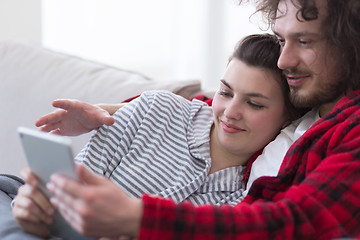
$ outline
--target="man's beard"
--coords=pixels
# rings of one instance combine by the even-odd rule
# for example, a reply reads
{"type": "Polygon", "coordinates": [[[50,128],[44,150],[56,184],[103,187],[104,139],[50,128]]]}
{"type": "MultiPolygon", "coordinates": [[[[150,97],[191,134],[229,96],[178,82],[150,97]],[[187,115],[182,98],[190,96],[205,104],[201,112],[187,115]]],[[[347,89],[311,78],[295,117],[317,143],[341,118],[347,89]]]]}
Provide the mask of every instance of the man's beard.
{"type": "Polygon", "coordinates": [[[339,98],[340,96],[344,95],[346,87],[345,86],[346,84],[338,79],[333,83],[329,83],[325,85],[323,84],[320,88],[314,89],[314,92],[310,92],[306,94],[301,94],[302,88],[295,86],[290,86],[290,100],[295,107],[302,107],[309,108],[318,107],[324,104],[333,102],[339,98]]]}

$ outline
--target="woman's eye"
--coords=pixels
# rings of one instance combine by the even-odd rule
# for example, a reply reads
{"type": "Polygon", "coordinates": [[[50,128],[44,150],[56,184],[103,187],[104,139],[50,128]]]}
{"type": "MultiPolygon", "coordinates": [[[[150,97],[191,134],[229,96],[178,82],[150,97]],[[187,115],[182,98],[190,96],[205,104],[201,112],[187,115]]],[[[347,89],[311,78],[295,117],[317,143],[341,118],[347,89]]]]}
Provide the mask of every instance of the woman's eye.
{"type": "Polygon", "coordinates": [[[224,96],[230,97],[233,95],[229,92],[224,90],[221,90],[219,93],[219,95],[224,96]]]}
{"type": "Polygon", "coordinates": [[[264,108],[264,106],[259,104],[253,103],[255,102],[248,101],[248,103],[247,101],[248,105],[254,109],[259,110],[264,108]]]}

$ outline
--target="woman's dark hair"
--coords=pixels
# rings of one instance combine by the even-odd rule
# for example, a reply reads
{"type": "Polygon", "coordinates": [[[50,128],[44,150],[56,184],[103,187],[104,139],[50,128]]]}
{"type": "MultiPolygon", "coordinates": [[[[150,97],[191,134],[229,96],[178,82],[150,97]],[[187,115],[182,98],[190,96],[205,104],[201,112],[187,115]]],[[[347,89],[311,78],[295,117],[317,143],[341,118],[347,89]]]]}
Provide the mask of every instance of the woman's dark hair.
{"type": "Polygon", "coordinates": [[[277,71],[281,74],[281,70],[277,66],[277,62],[279,57],[280,51],[280,46],[277,42],[277,38],[273,35],[269,34],[256,34],[247,36],[237,43],[237,44],[231,58],[234,57],[251,66],[260,67],[272,70],[277,71]]]}
{"type": "Polygon", "coordinates": [[[285,102],[285,107],[289,114],[290,120],[296,119],[304,113],[304,109],[295,108],[291,103],[289,96],[289,87],[285,78],[281,70],[277,66],[277,62],[279,57],[280,51],[280,45],[278,44],[276,36],[269,34],[253,34],[255,35],[250,35],[244,38],[238,42],[232,55],[229,60],[230,61],[235,58],[241,61],[249,66],[262,68],[268,70],[272,71],[278,75],[278,82],[281,87],[285,102]]]}
{"type": "MultiPolygon", "coordinates": [[[[327,2],[327,15],[322,24],[322,29],[330,47],[329,50],[337,53],[336,57],[337,57],[339,64],[339,71],[344,79],[344,89],[360,89],[360,0],[323,0],[327,2]]],[[[298,18],[300,17],[306,21],[314,20],[318,18],[319,11],[316,6],[316,0],[291,0],[294,5],[298,7],[298,18]]],[[[257,12],[261,12],[272,28],[276,19],[276,15],[279,2],[284,0],[255,0],[257,7],[257,12]]],[[[239,3],[243,2],[247,2],[250,0],[239,0],[239,3]]]]}

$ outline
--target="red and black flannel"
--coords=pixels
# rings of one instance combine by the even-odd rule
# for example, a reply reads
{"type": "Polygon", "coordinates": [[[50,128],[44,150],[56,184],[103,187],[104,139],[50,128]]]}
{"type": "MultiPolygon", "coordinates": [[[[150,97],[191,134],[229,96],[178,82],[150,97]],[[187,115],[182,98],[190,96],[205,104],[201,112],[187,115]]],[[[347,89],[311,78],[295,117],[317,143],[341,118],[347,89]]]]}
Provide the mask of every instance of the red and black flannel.
{"type": "Polygon", "coordinates": [[[218,207],[208,205],[195,207],[189,201],[177,205],[171,200],[143,196],[144,207],[143,218],[139,234],[139,239],[153,240],[176,239],[219,239],[223,240],[230,239],[330,239],[342,237],[360,237],[360,91],[356,91],[341,100],[331,112],[311,127],[290,149],[285,158],[277,177],[263,177],[255,181],[247,197],[241,203],[234,207],[225,205],[218,207]]]}

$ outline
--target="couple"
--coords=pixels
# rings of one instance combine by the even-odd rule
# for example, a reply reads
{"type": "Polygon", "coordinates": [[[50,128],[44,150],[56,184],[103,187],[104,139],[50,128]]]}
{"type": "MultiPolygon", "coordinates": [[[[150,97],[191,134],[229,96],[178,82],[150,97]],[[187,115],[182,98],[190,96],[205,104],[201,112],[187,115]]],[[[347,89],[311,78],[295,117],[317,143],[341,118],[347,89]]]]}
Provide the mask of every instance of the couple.
{"type": "MultiPolygon", "coordinates": [[[[280,44],[281,52],[277,63],[280,69],[283,69],[290,87],[291,102],[296,106],[317,108],[321,119],[306,132],[289,150],[277,177],[263,177],[254,182],[247,197],[240,203],[235,206],[223,205],[219,207],[204,205],[196,207],[188,202],[176,204],[171,200],[145,195],[139,200],[130,197],[105,178],[95,176],[79,166],[79,175],[88,185],[81,185],[57,175],[53,176],[49,187],[55,197],[51,200],[67,220],[79,231],[92,236],[107,236],[111,237],[123,235],[136,236],[141,239],[235,238],[318,238],[329,239],[333,238],[359,235],[359,224],[360,188],[359,184],[360,162],[358,154],[360,147],[358,98],[359,94],[360,72],[357,68],[359,61],[357,53],[359,29],[358,20],[359,5],[355,1],[337,0],[331,1],[321,0],[300,2],[289,0],[279,1],[260,1],[259,10],[266,12],[280,44]],[[338,23],[342,23],[343,28],[334,28],[338,23]]],[[[219,97],[229,109],[241,109],[236,104],[253,104],[252,99],[243,102],[238,100],[238,82],[230,84],[225,81],[214,99],[214,124],[217,120],[215,99],[219,97]]],[[[231,60],[223,79],[242,67],[242,61],[231,60]]],[[[232,125],[227,123],[216,128],[234,132],[238,129],[232,125]]],[[[223,141],[229,149],[236,151],[236,147],[223,137],[223,141]]],[[[285,117],[275,127],[281,128],[290,119],[285,117]]],[[[142,109],[148,100],[142,102],[141,98],[135,103],[142,109]]],[[[224,108],[219,111],[223,116],[237,111],[228,111],[224,108]]],[[[264,104],[255,104],[254,109],[261,110],[264,104]]],[[[190,108],[184,109],[188,116],[193,116],[190,108]]],[[[221,135],[209,143],[219,143],[221,135]]],[[[278,118],[284,112],[273,112],[278,118]]],[[[266,86],[266,90],[274,90],[274,86],[266,86]]],[[[91,157],[85,158],[91,166],[91,157]]],[[[149,98],[155,100],[156,96],[150,94],[149,98]]],[[[215,165],[217,171],[224,169],[215,165]]],[[[277,111],[286,109],[275,107],[277,111]]],[[[277,82],[277,91],[281,85],[277,82]]],[[[245,162],[236,162],[239,166],[245,162]]],[[[236,114],[230,119],[240,116],[236,114]]],[[[226,168],[235,166],[230,164],[226,168]]],[[[269,122],[275,119],[269,118],[269,122]]]]}
{"type": "MultiPolygon", "coordinates": [[[[195,100],[191,102],[181,97],[165,91],[147,91],[112,115],[109,119],[117,121],[110,126],[101,126],[104,121],[100,121],[99,128],[76,159],[98,174],[105,176],[126,191],[130,196],[139,198],[145,193],[172,199],[176,202],[190,201],[197,205],[209,204],[219,205],[225,204],[237,205],[244,197],[245,170],[248,161],[256,159],[252,168],[265,171],[266,175],[276,176],[285,152],[292,143],[293,135],[285,133],[285,129],[274,142],[283,146],[275,148],[268,148],[258,157],[265,145],[275,138],[278,132],[301,114],[290,104],[288,84],[276,64],[279,54],[279,45],[275,36],[267,35],[251,35],[245,38],[239,43],[230,59],[224,75],[220,82],[220,87],[213,99],[212,108],[200,101],[195,100]],[[279,156],[272,156],[274,151],[279,156]]],[[[76,102],[67,112],[60,110],[39,119],[37,126],[45,123],[44,130],[66,131],[66,128],[75,124],[95,124],[91,119],[103,114],[102,110],[96,113],[97,108],[87,104],[76,102]],[[62,121],[76,119],[86,112],[86,107],[94,112],[87,118],[65,123],[62,121]],[[50,124],[60,117],[61,125],[50,124]],[[75,114],[66,114],[73,110],[75,114]],[[77,104],[79,111],[75,112],[77,104]]],[[[31,196],[26,196],[31,183],[20,188],[14,207],[14,214],[27,231],[28,225],[19,213],[29,210],[32,218],[39,216],[38,211],[46,213],[49,209],[23,207],[22,202],[32,201],[40,206],[51,205],[47,203],[38,204],[42,193],[34,189],[31,196]]],[[[73,102],[60,99],[59,104],[69,103],[71,107],[73,102]]],[[[291,132],[295,124],[291,124],[286,131],[291,132]]],[[[48,219],[41,219],[45,223],[48,219]]],[[[107,113],[105,119],[110,117],[107,113]]]]}

